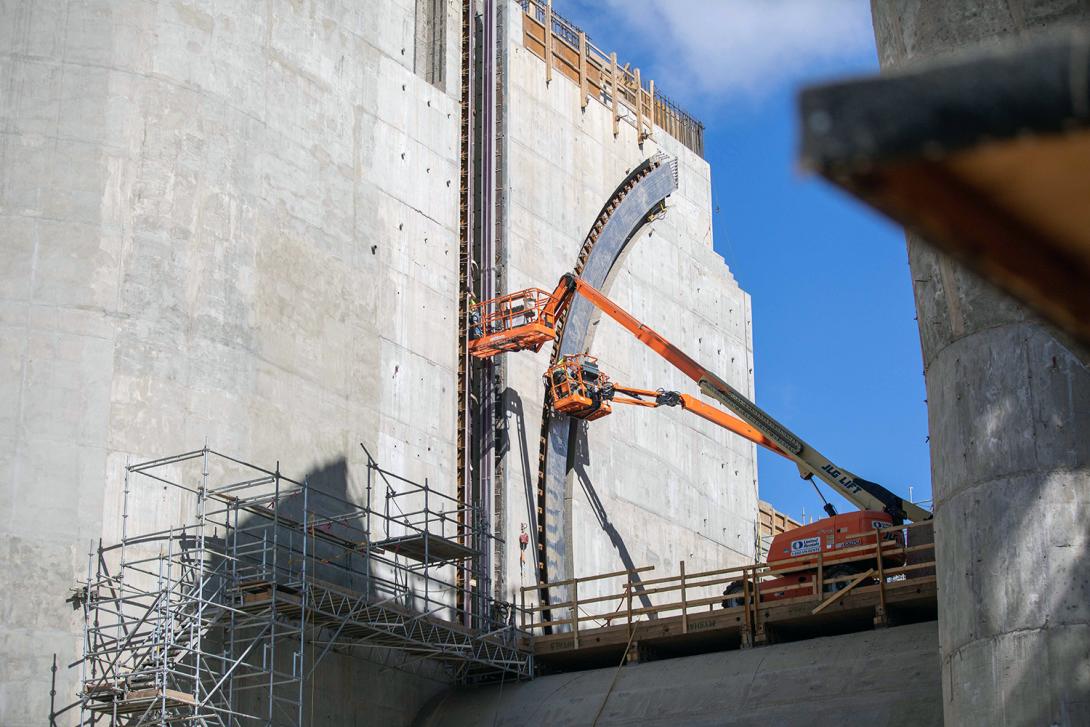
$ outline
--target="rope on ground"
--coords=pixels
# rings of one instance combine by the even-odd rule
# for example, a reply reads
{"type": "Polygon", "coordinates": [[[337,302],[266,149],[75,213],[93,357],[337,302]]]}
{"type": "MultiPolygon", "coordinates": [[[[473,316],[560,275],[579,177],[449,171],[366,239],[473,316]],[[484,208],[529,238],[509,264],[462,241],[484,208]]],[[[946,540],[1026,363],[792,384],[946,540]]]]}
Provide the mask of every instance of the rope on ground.
{"type": "Polygon", "coordinates": [[[624,667],[636,633],[638,629],[639,622],[634,622],[630,636],[621,660],[615,672],[612,680],[592,723],[592,727],[597,727],[600,718],[615,686],[622,668],[624,667]]]}

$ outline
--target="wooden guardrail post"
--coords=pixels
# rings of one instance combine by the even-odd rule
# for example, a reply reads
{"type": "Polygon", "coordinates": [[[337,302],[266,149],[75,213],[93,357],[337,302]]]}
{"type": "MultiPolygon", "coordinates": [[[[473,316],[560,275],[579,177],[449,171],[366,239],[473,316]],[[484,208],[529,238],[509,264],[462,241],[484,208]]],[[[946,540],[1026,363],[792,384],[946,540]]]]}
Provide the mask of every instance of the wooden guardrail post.
{"type": "Polygon", "coordinates": [[[643,90],[641,81],[640,68],[634,68],[636,118],[637,142],[642,144],[644,138],[643,129],[643,90]]]}
{"type": "Polygon", "coordinates": [[[553,19],[552,0],[547,0],[545,12],[544,47],[546,74],[546,82],[550,84],[552,77],[553,55],[553,19]]]}
{"type": "Polygon", "coordinates": [[[571,607],[572,611],[571,622],[571,626],[573,633],[573,647],[579,649],[579,636],[578,632],[579,624],[579,619],[578,615],[579,607],[578,588],[579,584],[577,580],[572,586],[573,591],[571,607]]]}
{"type": "Polygon", "coordinates": [[[688,634],[687,604],[686,584],[685,563],[683,559],[680,563],[680,580],[682,611],[682,634],[688,634]]]}
{"type": "Polygon", "coordinates": [[[817,577],[815,583],[815,593],[816,599],[820,602],[823,596],[824,590],[823,551],[819,550],[818,557],[817,577]]]}
{"type": "Polygon", "coordinates": [[[879,591],[880,601],[879,605],[876,609],[874,623],[876,627],[883,627],[888,625],[886,606],[885,577],[884,573],[882,539],[880,528],[874,528],[876,538],[875,543],[877,567],[876,567],[879,584],[879,591]]]}
{"type": "Polygon", "coordinates": [[[654,79],[649,79],[649,127],[648,138],[652,138],[656,121],[655,88],[654,79]]]}
{"type": "Polygon", "coordinates": [[[760,595],[759,580],[756,568],[753,569],[753,579],[754,627],[754,644],[763,644],[768,640],[765,631],[765,627],[760,615],[760,595]]]}
{"type": "Polygon", "coordinates": [[[750,585],[749,581],[750,569],[745,569],[742,574],[743,594],[743,623],[744,627],[741,637],[741,648],[749,648],[753,646],[753,622],[750,607],[751,607],[750,596],[750,585]]]}
{"type": "Polygon", "coordinates": [[[631,640],[633,632],[632,613],[632,582],[630,576],[626,584],[625,588],[627,603],[627,622],[629,638],[631,640]]]}
{"type": "Polygon", "coordinates": [[[581,108],[586,109],[589,95],[587,73],[587,44],[585,32],[579,31],[579,53],[578,64],[580,95],[581,108]]]}
{"type": "Polygon", "coordinates": [[[610,57],[611,68],[610,72],[612,120],[613,128],[613,135],[616,137],[619,133],[619,89],[617,69],[617,57],[616,52],[611,52],[610,57]]]}

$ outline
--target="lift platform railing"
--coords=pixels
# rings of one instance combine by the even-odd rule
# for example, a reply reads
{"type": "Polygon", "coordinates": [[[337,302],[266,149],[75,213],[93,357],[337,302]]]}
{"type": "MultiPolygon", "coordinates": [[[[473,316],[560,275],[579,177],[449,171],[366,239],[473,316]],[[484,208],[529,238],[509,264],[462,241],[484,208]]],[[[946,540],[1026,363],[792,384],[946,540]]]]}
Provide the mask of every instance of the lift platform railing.
{"type": "Polygon", "coordinates": [[[556,412],[592,421],[612,413],[610,400],[612,384],[609,376],[600,370],[597,358],[586,354],[564,355],[558,363],[549,369],[543,377],[549,401],[556,412]]]}
{"type": "Polygon", "coordinates": [[[501,352],[524,350],[538,351],[544,343],[556,339],[555,320],[547,311],[552,298],[549,292],[535,287],[485,301],[472,307],[470,312],[468,349],[473,356],[486,358],[501,352]]]}

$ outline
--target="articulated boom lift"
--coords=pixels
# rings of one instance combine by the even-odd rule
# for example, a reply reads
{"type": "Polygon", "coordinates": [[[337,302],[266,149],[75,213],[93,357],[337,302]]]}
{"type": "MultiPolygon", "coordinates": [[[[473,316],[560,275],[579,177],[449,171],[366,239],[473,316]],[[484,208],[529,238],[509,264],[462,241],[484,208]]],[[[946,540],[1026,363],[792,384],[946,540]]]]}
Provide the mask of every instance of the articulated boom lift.
{"type": "Polygon", "coordinates": [[[778,454],[784,454],[771,440],[743,421],[703,402],[695,397],[674,391],[641,389],[618,384],[598,368],[597,358],[584,354],[565,355],[544,376],[549,400],[554,410],[572,417],[593,421],[611,413],[613,403],[653,408],[678,406],[710,422],[735,433],[778,454]]]}
{"type": "MultiPolygon", "coordinates": [[[[563,276],[551,294],[539,289],[530,289],[478,304],[471,313],[469,353],[479,358],[488,358],[503,352],[529,349],[535,351],[557,336],[556,324],[577,294],[581,295],[697,384],[704,394],[716,400],[736,415],[738,420],[687,395],[676,395],[683,407],[793,461],[803,479],[812,481],[815,476],[862,510],[887,512],[894,524],[931,519],[930,512],[899,497],[880,485],[857,476],[836,465],[761,409],[746,397],[652,329],[646,326],[577,276],[569,273],[563,276]]],[[[611,397],[602,397],[603,386],[611,387],[614,395],[619,392],[647,407],[652,403],[640,399],[654,394],[658,406],[658,392],[613,387],[590,356],[576,361],[568,357],[549,370],[550,378],[563,363],[578,371],[584,385],[589,383],[593,386],[581,388],[570,383],[558,382],[560,389],[551,392],[555,403],[568,397],[566,413],[573,415],[592,409],[584,418],[598,418],[611,397]],[[586,403],[578,401],[568,394],[582,396],[586,403]]],[[[835,509],[826,502],[826,512],[835,517],[835,509]]]]}

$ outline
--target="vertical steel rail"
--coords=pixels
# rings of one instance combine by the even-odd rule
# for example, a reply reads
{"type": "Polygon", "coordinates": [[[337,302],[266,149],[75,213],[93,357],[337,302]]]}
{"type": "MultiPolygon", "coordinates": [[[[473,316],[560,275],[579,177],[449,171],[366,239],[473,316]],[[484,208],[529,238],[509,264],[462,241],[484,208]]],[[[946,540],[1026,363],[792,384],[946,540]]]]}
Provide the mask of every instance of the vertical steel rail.
{"type": "Polygon", "coordinates": [[[128,528],[130,481],[130,469],[131,461],[127,456],[125,470],[123,496],[121,544],[120,563],[118,573],[119,580],[123,578],[126,566],[126,549],[128,528]]]}
{"type": "MultiPolygon", "coordinates": [[[[80,725],[84,724],[87,712],[88,668],[88,661],[92,658],[93,648],[91,644],[90,621],[89,607],[91,600],[93,566],[94,562],[94,541],[89,544],[86,588],[82,607],[84,619],[83,634],[84,647],[83,658],[80,664],[81,690],[80,725]]],[[[95,666],[96,662],[92,662],[91,670],[91,677],[95,676],[95,666]]],[[[99,589],[96,582],[95,591],[99,589]]]]}
{"type": "MultiPolygon", "coordinates": [[[[227,528],[224,535],[230,538],[230,555],[231,561],[228,567],[230,576],[228,582],[232,592],[225,594],[225,598],[230,598],[236,593],[239,582],[239,567],[238,550],[239,528],[239,502],[237,498],[229,504],[226,517],[227,528]]],[[[241,605],[233,603],[230,609],[223,664],[225,665],[234,658],[237,649],[236,638],[237,621],[239,617],[236,606],[241,605]]],[[[231,707],[235,707],[235,674],[233,670],[226,686],[227,699],[231,707]]],[[[227,544],[225,540],[225,554],[227,551],[227,544]]]]}
{"type": "MultiPolygon", "coordinates": [[[[507,2],[498,2],[495,10],[494,75],[494,180],[493,263],[495,271],[492,277],[495,296],[507,293],[508,229],[509,100],[510,70],[509,54],[512,5],[507,2]]],[[[490,554],[493,576],[491,597],[503,601],[507,591],[506,567],[507,563],[506,537],[507,523],[506,470],[505,457],[500,451],[501,447],[493,445],[492,499],[490,512],[492,520],[492,538],[490,554]]],[[[495,411],[492,426],[494,443],[502,436],[509,439],[506,399],[508,362],[506,357],[500,357],[492,372],[495,411]]],[[[511,597],[511,608],[515,601],[511,597]]]]}
{"type": "Polygon", "coordinates": [[[309,477],[303,479],[303,514],[302,559],[300,581],[300,611],[299,648],[293,663],[293,677],[298,680],[297,693],[297,724],[304,725],[305,678],[303,678],[305,665],[305,638],[309,601],[308,603],[309,587],[307,564],[309,540],[311,535],[308,521],[310,517],[309,504],[309,477]]]}
{"type": "Polygon", "coordinates": [[[364,589],[365,597],[369,598],[372,592],[371,581],[371,516],[372,492],[374,472],[374,464],[368,453],[368,464],[366,494],[366,508],[364,542],[365,540],[364,567],[364,589]]]}
{"type": "MultiPolygon", "coordinates": [[[[468,503],[472,482],[472,425],[471,396],[472,392],[471,371],[472,360],[468,352],[468,319],[473,291],[473,262],[472,258],[474,215],[473,180],[474,152],[473,136],[474,122],[474,0],[462,0],[461,107],[461,129],[459,231],[458,370],[458,388],[457,471],[456,496],[459,506],[459,544],[472,545],[469,541],[471,523],[466,522],[464,505],[468,503]]],[[[466,596],[467,570],[462,562],[456,567],[456,607],[464,621],[468,622],[468,600],[466,596]]]]}
{"type": "MultiPolygon", "coordinates": [[[[196,619],[191,619],[189,641],[190,647],[195,649],[194,664],[194,698],[197,705],[202,704],[201,683],[201,656],[203,652],[203,633],[205,598],[205,577],[206,549],[205,529],[206,521],[206,503],[208,483],[208,449],[206,443],[202,456],[201,484],[197,494],[197,555],[198,561],[197,576],[195,585],[197,598],[196,619]]],[[[195,715],[198,708],[194,707],[195,715]]]]}
{"type": "Polygon", "coordinates": [[[168,657],[173,650],[170,636],[174,632],[173,614],[171,606],[171,593],[173,589],[171,573],[171,563],[173,555],[174,531],[171,527],[167,544],[165,584],[163,579],[164,560],[162,550],[160,550],[159,566],[160,580],[159,594],[165,594],[160,598],[161,604],[161,617],[157,625],[159,642],[160,668],[156,681],[160,692],[160,723],[165,727],[166,723],[166,698],[169,670],[168,657]]]}
{"type": "Polygon", "coordinates": [[[430,491],[428,478],[425,476],[424,487],[424,528],[423,532],[424,554],[424,611],[430,610],[430,530],[429,526],[430,508],[430,491]]]}
{"type": "Polygon", "coordinates": [[[270,629],[267,643],[264,650],[265,667],[268,671],[267,698],[268,704],[267,716],[269,723],[273,725],[276,687],[276,643],[278,635],[277,628],[278,619],[279,541],[280,522],[279,517],[281,476],[279,459],[276,464],[274,479],[273,515],[270,591],[270,629]]]}
{"type": "MultiPolygon", "coordinates": [[[[495,48],[496,14],[495,0],[483,0],[481,40],[480,137],[480,182],[479,255],[478,264],[480,301],[495,298],[495,208],[496,120],[495,97],[496,85],[495,48]]],[[[483,619],[479,627],[487,630],[488,609],[487,602],[491,592],[491,509],[495,456],[495,363],[489,359],[477,363],[478,433],[476,492],[473,502],[482,521],[477,523],[476,548],[479,554],[475,567],[477,582],[478,615],[483,619]]]]}

